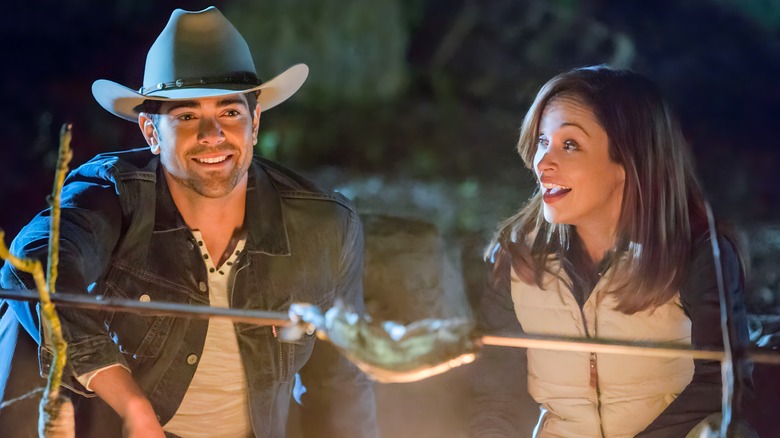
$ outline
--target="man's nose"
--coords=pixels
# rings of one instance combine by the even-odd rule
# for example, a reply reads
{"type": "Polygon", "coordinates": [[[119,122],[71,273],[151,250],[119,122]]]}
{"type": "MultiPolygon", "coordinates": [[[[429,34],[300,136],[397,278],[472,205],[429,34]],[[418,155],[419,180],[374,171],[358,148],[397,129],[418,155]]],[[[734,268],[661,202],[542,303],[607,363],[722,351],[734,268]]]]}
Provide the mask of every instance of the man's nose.
{"type": "Polygon", "coordinates": [[[211,145],[220,144],[225,138],[220,124],[216,117],[203,117],[200,122],[198,136],[198,141],[205,144],[213,144],[211,145]]]}

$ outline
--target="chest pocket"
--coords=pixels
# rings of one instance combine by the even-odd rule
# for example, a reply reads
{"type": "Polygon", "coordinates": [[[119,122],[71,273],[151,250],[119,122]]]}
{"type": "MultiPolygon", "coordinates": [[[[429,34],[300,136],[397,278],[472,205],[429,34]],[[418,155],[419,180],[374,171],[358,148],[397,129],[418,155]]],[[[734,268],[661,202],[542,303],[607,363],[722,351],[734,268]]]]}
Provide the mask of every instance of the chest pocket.
{"type": "MultiPolygon", "coordinates": [[[[108,314],[106,322],[109,333],[118,346],[121,352],[133,359],[140,359],[158,356],[162,350],[175,321],[175,317],[161,316],[143,316],[127,312],[114,312],[108,314]]],[[[102,285],[106,297],[114,297],[143,302],[174,302],[185,303],[192,302],[192,292],[185,287],[153,273],[121,263],[114,263],[108,272],[102,285]]]]}
{"type": "Polygon", "coordinates": [[[308,360],[311,355],[316,336],[314,334],[304,335],[302,339],[291,342],[282,342],[279,337],[281,328],[269,326],[260,326],[243,323],[236,323],[237,337],[241,350],[249,355],[243,358],[253,364],[246,369],[255,387],[263,387],[275,381],[291,381],[295,375],[308,360]]]}

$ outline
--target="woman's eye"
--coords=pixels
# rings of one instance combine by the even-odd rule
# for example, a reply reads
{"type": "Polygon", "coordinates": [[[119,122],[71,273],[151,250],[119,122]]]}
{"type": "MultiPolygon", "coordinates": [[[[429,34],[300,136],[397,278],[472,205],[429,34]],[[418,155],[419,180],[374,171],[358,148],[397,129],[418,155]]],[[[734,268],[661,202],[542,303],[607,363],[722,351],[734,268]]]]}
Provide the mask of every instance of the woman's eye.
{"type": "Polygon", "coordinates": [[[576,142],[570,140],[566,140],[563,144],[563,149],[568,151],[578,149],[578,146],[576,142]]]}
{"type": "Polygon", "coordinates": [[[549,144],[549,140],[545,139],[547,138],[540,137],[538,140],[538,144],[537,142],[538,147],[547,148],[549,144]]]}

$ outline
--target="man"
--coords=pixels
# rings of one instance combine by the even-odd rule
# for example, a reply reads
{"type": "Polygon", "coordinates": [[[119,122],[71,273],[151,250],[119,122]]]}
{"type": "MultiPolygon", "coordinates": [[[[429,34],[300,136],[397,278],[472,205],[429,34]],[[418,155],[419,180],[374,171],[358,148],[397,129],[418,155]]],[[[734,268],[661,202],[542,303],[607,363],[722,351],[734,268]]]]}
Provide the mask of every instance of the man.
{"type": "MultiPolygon", "coordinates": [[[[246,41],[215,7],[196,12],[177,10],[148,53],[143,86],[138,92],[103,79],[93,84],[93,96],[107,111],[138,124],[150,148],[99,155],[70,174],[62,194],[61,251],[57,292],[84,293],[132,299],[284,311],[294,302],[308,302],[327,309],[338,298],[362,310],[362,228],[352,205],[338,194],[321,191],[309,182],[281,166],[252,156],[261,114],[295,94],[309,73],[306,65],[296,65],[268,82],[259,81],[246,41]]],[[[290,400],[298,376],[308,391],[302,396],[303,427],[315,436],[368,437],[377,435],[372,387],[366,377],[328,345],[308,335],[298,343],[279,342],[276,328],[214,320],[139,316],[128,313],[91,312],[61,308],[59,312],[69,346],[63,384],[73,391],[78,436],[164,436],[284,436],[290,400]]],[[[45,210],[21,231],[10,248],[16,255],[46,260],[49,214],[45,210]]],[[[7,301],[1,327],[18,329],[17,319],[40,344],[36,311],[24,303],[7,301]]],[[[33,288],[30,277],[5,264],[0,279],[4,288],[33,288]]],[[[46,374],[51,357],[45,342],[41,350],[41,371],[46,374]]]]}

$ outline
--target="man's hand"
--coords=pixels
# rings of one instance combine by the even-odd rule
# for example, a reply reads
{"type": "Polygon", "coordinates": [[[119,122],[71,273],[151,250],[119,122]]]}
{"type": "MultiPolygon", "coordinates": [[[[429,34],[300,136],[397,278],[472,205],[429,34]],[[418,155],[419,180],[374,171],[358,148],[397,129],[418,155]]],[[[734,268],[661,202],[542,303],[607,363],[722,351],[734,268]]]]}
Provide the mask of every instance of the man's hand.
{"type": "Polygon", "coordinates": [[[144,397],[143,399],[136,399],[128,405],[127,410],[122,417],[123,421],[123,437],[130,438],[144,438],[148,437],[159,438],[163,438],[164,434],[163,430],[148,400],[144,397]]]}
{"type": "Polygon", "coordinates": [[[90,383],[90,388],[118,413],[123,421],[123,436],[130,438],[164,438],[164,432],[150,403],[133,379],[131,375],[124,367],[114,366],[101,371],[93,377],[90,383]]]}

